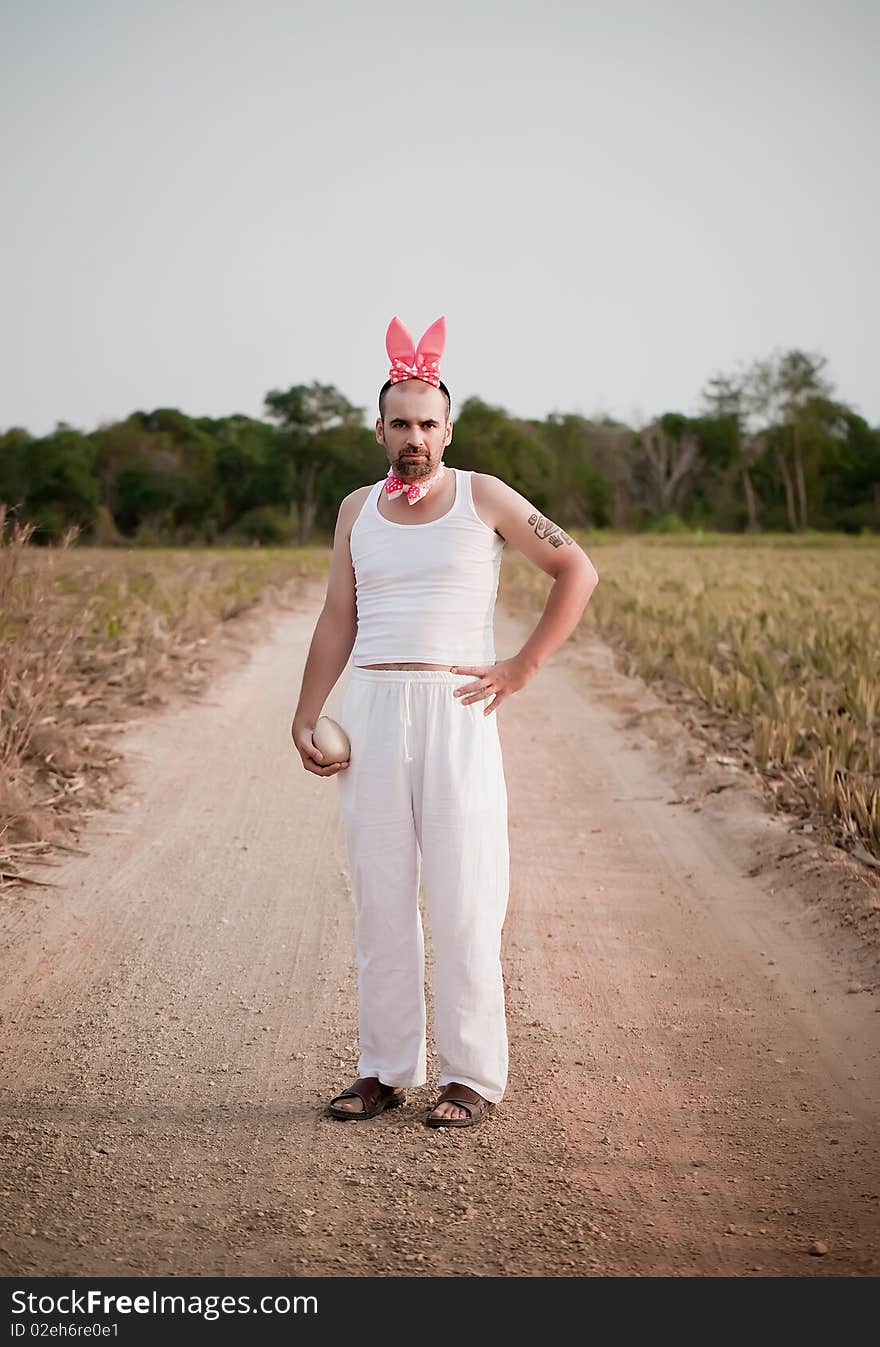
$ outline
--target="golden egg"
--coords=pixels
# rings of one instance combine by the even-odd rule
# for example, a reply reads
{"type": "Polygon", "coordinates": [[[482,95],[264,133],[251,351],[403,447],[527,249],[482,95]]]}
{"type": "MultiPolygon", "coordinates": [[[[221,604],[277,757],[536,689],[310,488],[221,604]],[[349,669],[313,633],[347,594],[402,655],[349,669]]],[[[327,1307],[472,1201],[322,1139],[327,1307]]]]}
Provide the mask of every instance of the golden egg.
{"type": "Polygon", "coordinates": [[[319,716],[312,735],[314,745],[323,755],[322,766],[350,760],[351,747],[350,741],[344,729],[332,718],[325,716],[319,716]]]}

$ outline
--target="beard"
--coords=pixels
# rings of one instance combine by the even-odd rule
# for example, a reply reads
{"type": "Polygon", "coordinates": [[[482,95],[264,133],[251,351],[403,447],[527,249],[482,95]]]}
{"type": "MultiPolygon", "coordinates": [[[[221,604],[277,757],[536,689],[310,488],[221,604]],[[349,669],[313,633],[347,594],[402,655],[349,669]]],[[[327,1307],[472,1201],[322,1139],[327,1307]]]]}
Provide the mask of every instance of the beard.
{"type": "Polygon", "coordinates": [[[405,481],[419,480],[430,475],[435,471],[439,464],[432,462],[430,455],[425,453],[425,457],[406,459],[402,454],[395,459],[393,466],[395,474],[405,481]]]}

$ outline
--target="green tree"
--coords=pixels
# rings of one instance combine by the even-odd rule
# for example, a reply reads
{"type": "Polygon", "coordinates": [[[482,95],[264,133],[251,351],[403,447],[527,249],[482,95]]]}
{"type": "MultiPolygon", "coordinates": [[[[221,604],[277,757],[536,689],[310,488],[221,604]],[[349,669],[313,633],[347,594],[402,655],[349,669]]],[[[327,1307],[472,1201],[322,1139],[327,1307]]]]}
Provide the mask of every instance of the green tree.
{"type": "Polygon", "coordinates": [[[845,405],[829,399],[815,398],[807,404],[800,424],[813,524],[822,527],[853,529],[880,526],[880,430],[872,430],[862,418],[845,405]]]}
{"type": "Polygon", "coordinates": [[[234,415],[210,422],[210,431],[214,444],[215,491],[218,502],[218,528],[223,532],[249,512],[285,500],[286,466],[280,450],[278,429],[266,422],[242,415],[234,415]]]}
{"type": "Polygon", "coordinates": [[[25,501],[27,516],[36,526],[35,541],[58,540],[71,523],[86,531],[91,528],[99,502],[99,492],[95,469],[95,448],[89,437],[65,422],[59,422],[52,434],[27,443],[24,462],[24,475],[27,493],[25,501]]]}
{"type": "Polygon", "coordinates": [[[666,413],[639,431],[635,437],[638,451],[638,478],[642,502],[651,513],[662,516],[684,514],[703,464],[699,426],[680,413],[666,413]]]}
{"type": "Polygon", "coordinates": [[[606,526],[611,522],[613,506],[613,482],[597,461],[597,448],[602,436],[590,422],[580,415],[551,413],[543,423],[534,423],[535,433],[539,434],[554,458],[554,499],[551,510],[554,519],[570,526],[606,526]]]}
{"type": "Polygon", "coordinates": [[[549,515],[553,503],[556,471],[555,457],[534,425],[511,418],[503,409],[491,406],[474,396],[463,403],[454,425],[453,439],[446,456],[470,469],[498,476],[524,495],[542,512],[549,515]]]}
{"type": "Polygon", "coordinates": [[[750,435],[747,429],[746,389],[743,376],[733,376],[719,373],[709,380],[702,393],[703,404],[712,419],[717,423],[720,434],[727,437],[730,445],[731,462],[741,481],[746,514],[746,532],[756,532],[759,527],[759,505],[752,474],[754,464],[764,450],[759,437],[750,435]]]}
{"type": "Polygon", "coordinates": [[[0,435],[0,498],[11,510],[22,506],[26,500],[28,483],[27,458],[29,447],[33,442],[33,438],[25,428],[13,427],[0,435]]]}
{"type": "Polygon", "coordinates": [[[206,425],[174,408],[159,408],[143,417],[146,430],[166,437],[174,461],[166,465],[172,499],[169,514],[169,525],[177,542],[191,541],[202,534],[206,519],[216,520],[220,510],[215,474],[215,439],[206,425]]]}
{"type": "Polygon", "coordinates": [[[100,425],[90,436],[96,448],[96,467],[102,501],[123,533],[134,534],[143,525],[154,535],[169,535],[176,542],[186,542],[213,535],[221,509],[215,470],[216,439],[211,422],[202,423],[172,408],[160,408],[151,412],[135,411],[123,421],[100,425]]]}
{"type": "Polygon", "coordinates": [[[833,471],[829,472],[826,490],[826,508],[831,516],[826,520],[831,526],[853,531],[871,527],[880,533],[880,427],[871,428],[862,417],[846,406],[839,404],[833,471]]]}
{"type": "Polygon", "coordinates": [[[298,516],[297,537],[299,546],[307,545],[316,520],[320,479],[332,474],[338,462],[339,441],[326,434],[340,426],[361,427],[364,409],[353,406],[334,386],[314,382],[310,385],[296,385],[285,391],[271,390],[264,399],[267,416],[278,422],[282,455],[287,467],[286,499],[296,507],[298,516]]]}
{"type": "MultiPolygon", "coordinates": [[[[751,418],[758,441],[772,451],[784,492],[789,529],[794,532],[809,526],[808,470],[805,449],[808,444],[815,449],[817,440],[810,423],[814,420],[818,403],[828,402],[833,387],[824,376],[826,357],[794,349],[753,362],[747,372],[745,382],[745,405],[751,418]]],[[[818,466],[814,459],[810,466],[815,470],[818,466]]]]}
{"type": "Polygon", "coordinates": [[[332,533],[340,500],[353,490],[384,475],[388,466],[384,450],[377,442],[373,428],[352,424],[341,424],[321,432],[318,445],[328,465],[332,465],[332,470],[318,475],[317,523],[324,522],[332,533]]]}

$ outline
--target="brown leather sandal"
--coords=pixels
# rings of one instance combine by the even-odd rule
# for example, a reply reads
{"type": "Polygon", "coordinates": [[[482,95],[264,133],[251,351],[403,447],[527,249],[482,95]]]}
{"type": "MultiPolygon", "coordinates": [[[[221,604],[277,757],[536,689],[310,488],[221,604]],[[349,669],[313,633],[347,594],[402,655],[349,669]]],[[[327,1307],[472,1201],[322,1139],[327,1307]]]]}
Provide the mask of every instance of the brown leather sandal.
{"type": "Polygon", "coordinates": [[[386,1109],[398,1107],[405,1102],[405,1092],[394,1087],[384,1085],[375,1077],[357,1078],[352,1086],[332,1099],[328,1106],[328,1111],[334,1118],[345,1121],[355,1121],[368,1119],[378,1115],[386,1109]],[[363,1101],[364,1107],[362,1111],[353,1111],[348,1109],[335,1107],[338,1100],[358,1097],[363,1101]]]}
{"type": "Polygon", "coordinates": [[[432,1128],[447,1127],[469,1127],[477,1125],[494,1109],[494,1105],[469,1087],[453,1082],[446,1086],[441,1093],[426,1120],[427,1125],[432,1128]],[[435,1118],[431,1116],[440,1103],[454,1104],[466,1109],[469,1115],[466,1119],[454,1119],[446,1117],[435,1118]]]}

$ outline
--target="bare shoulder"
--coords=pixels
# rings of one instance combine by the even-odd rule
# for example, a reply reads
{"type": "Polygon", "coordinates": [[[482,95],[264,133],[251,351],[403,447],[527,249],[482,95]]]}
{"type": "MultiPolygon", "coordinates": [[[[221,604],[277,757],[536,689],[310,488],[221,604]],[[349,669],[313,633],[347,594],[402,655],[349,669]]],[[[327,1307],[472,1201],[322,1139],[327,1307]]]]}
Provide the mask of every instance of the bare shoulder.
{"type": "Polygon", "coordinates": [[[502,499],[502,492],[498,489],[507,485],[494,475],[472,471],[471,476],[471,489],[475,509],[482,520],[500,536],[505,537],[498,525],[498,507],[502,499]]]}
{"type": "Polygon", "coordinates": [[[583,549],[558,524],[546,517],[539,507],[497,476],[474,472],[472,476],[472,491],[475,507],[481,518],[512,546],[547,573],[556,576],[566,569],[579,566],[598,580],[598,574],[583,549]]]}
{"type": "Polygon", "coordinates": [[[471,476],[474,504],[480,517],[505,539],[510,536],[505,526],[510,524],[517,505],[528,506],[529,502],[518,492],[502,479],[492,474],[473,471],[471,476]]]}
{"type": "Polygon", "coordinates": [[[369,494],[374,484],[368,484],[363,486],[356,488],[345,497],[342,502],[343,506],[347,502],[361,501],[369,494]]]}
{"type": "Polygon", "coordinates": [[[344,497],[339,506],[337,528],[348,537],[355,522],[372,488],[371,484],[357,488],[344,497]]]}
{"type": "Polygon", "coordinates": [[[356,623],[356,585],[350,546],[350,537],[353,525],[371,489],[370,485],[355,489],[342,499],[338,510],[325,599],[324,610],[332,614],[339,623],[350,627],[356,623]]]}
{"type": "Polygon", "coordinates": [[[344,497],[340,505],[340,510],[344,509],[356,509],[358,505],[362,504],[372,489],[373,484],[369,484],[357,488],[344,497]]]}

